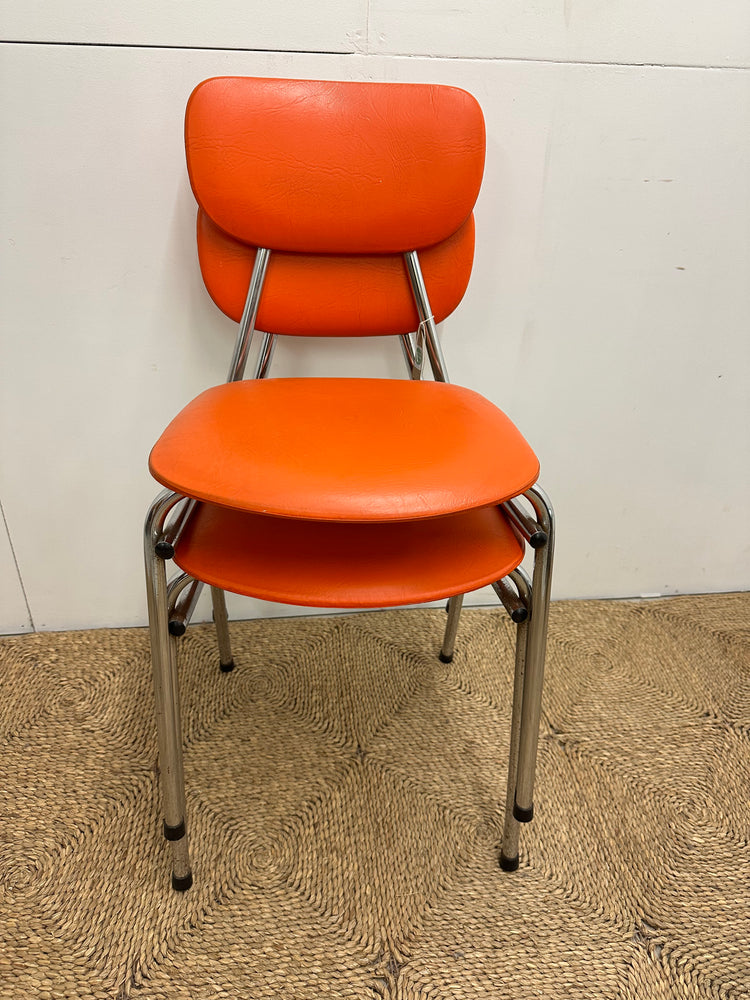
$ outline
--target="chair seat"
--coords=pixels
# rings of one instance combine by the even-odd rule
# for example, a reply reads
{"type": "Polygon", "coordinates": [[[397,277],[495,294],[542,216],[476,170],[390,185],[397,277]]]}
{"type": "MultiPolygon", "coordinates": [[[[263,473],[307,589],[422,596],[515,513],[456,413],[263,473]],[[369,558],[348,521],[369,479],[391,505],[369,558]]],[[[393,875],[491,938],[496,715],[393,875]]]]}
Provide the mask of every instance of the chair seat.
{"type": "Polygon", "coordinates": [[[488,507],[435,518],[408,522],[343,524],[273,517],[234,510],[203,503],[194,510],[174,554],[177,565],[192,576],[217,588],[265,600],[311,607],[356,608],[394,606],[426,602],[465,593],[501,579],[520,564],[524,550],[500,509],[488,507]]]}
{"type": "Polygon", "coordinates": [[[539,462],[525,439],[503,412],[472,390],[444,383],[403,380],[305,378],[250,380],[217,386],[200,394],[171,422],[151,452],[150,471],[159,482],[178,493],[235,509],[283,517],[329,521],[397,521],[437,516],[497,503],[523,492],[537,481],[539,462]]]}

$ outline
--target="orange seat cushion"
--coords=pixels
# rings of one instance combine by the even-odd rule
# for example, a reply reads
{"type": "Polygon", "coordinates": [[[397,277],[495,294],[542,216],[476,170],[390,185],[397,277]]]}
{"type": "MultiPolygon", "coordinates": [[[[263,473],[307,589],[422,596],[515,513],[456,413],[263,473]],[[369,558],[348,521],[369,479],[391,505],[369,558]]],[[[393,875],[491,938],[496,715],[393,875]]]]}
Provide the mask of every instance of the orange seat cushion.
{"type": "Polygon", "coordinates": [[[410,380],[305,378],[242,381],[213,387],[197,397],[171,422],[151,452],[150,473],[165,486],[181,494],[236,509],[284,517],[319,520],[376,522],[432,517],[497,503],[521,493],[536,481],[540,466],[531,448],[507,416],[482,396],[468,389],[444,383],[410,380]]]}
{"type": "Polygon", "coordinates": [[[520,564],[524,551],[499,508],[491,507],[425,520],[380,524],[339,524],[271,517],[202,504],[193,513],[176,549],[175,562],[193,577],[222,589],[270,601],[312,607],[377,607],[421,603],[471,591],[505,576],[520,564]]]}

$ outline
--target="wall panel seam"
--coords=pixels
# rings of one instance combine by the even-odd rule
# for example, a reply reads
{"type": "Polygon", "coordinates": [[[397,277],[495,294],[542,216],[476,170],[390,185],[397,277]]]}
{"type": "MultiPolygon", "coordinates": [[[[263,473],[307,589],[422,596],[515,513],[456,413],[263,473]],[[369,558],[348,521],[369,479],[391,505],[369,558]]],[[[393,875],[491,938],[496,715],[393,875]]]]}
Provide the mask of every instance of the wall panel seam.
{"type": "Polygon", "coordinates": [[[623,62],[604,60],[574,60],[504,56],[466,56],[438,54],[391,52],[370,53],[382,58],[419,59],[438,61],[460,61],[468,63],[527,63],[539,65],[550,65],[647,69],[666,69],[746,72],[750,71],[750,65],[726,65],[683,63],[635,62],[623,62]]]}
{"type": "Polygon", "coordinates": [[[122,49],[145,50],[246,53],[290,55],[312,55],[346,57],[364,57],[442,61],[454,61],[470,63],[516,63],[540,65],[649,69],[742,72],[750,72],[750,65],[725,65],[693,63],[646,62],[629,62],[606,60],[586,60],[524,57],[520,56],[475,56],[422,53],[372,51],[370,35],[370,9],[368,1],[366,29],[366,54],[356,51],[258,48],[244,47],[175,45],[99,42],[58,41],[23,39],[0,39],[0,45],[37,46],[60,48],[122,49]]]}
{"type": "Polygon", "coordinates": [[[330,50],[321,50],[230,47],[220,46],[204,46],[98,42],[60,41],[20,39],[0,39],[0,45],[36,46],[45,47],[68,48],[115,49],[181,51],[210,52],[210,51],[289,55],[327,55],[343,57],[358,54],[352,51],[330,50]]]}

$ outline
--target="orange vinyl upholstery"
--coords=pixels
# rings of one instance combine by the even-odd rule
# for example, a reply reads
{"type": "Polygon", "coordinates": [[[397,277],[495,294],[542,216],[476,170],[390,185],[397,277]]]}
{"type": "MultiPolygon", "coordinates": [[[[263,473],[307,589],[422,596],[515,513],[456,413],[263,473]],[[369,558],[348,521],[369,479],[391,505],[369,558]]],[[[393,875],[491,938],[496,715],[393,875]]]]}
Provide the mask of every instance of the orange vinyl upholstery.
{"type": "Polygon", "coordinates": [[[174,419],[152,450],[149,467],[154,478],[176,492],[228,507],[284,517],[332,521],[394,521],[436,516],[499,502],[522,492],[536,480],[540,465],[529,445],[504,413],[474,391],[444,383],[378,379],[274,379],[235,382],[205,390],[174,419]]]}
{"type": "Polygon", "coordinates": [[[194,513],[180,541],[175,558],[177,565],[195,578],[225,590],[275,602],[316,607],[373,608],[427,602],[470,591],[491,583],[515,569],[523,558],[524,548],[497,507],[488,507],[416,522],[394,522],[387,524],[320,523],[248,514],[202,503],[194,513]]]}
{"type": "MultiPolygon", "coordinates": [[[[419,322],[403,259],[400,255],[323,255],[277,252],[271,255],[257,322],[259,328],[271,334],[318,336],[361,336],[401,334],[414,331],[419,322]]],[[[233,238],[217,227],[203,211],[198,210],[197,237],[200,266],[206,287],[217,306],[236,322],[240,321],[257,248],[233,238]]],[[[441,322],[451,314],[461,301],[470,277],[474,250],[474,221],[471,215],[458,230],[442,242],[427,248],[419,256],[436,323],[441,322]]]]}
{"type": "Polygon", "coordinates": [[[195,88],[187,106],[185,133],[188,170],[196,201],[218,227],[242,242],[271,249],[306,253],[357,254],[396,253],[432,246],[458,231],[471,213],[479,191],[484,167],[485,133],[482,113],[476,99],[461,89],[443,86],[329,82],[228,77],[208,79],[195,88]]]}

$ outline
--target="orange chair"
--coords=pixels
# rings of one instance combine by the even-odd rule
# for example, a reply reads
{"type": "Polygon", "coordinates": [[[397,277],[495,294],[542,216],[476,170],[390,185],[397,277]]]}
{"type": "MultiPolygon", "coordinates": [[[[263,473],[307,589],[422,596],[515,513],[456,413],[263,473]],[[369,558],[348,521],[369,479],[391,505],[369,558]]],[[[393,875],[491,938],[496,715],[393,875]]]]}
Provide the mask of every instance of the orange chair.
{"type": "Polygon", "coordinates": [[[485,140],[482,112],[474,98],[460,89],[438,86],[215,77],[200,84],[190,97],[186,117],[187,163],[198,207],[198,253],[206,288],[218,307],[240,324],[227,383],[205,390],[170,423],[150,454],[151,474],[166,488],[149,508],[145,529],[145,559],[158,727],[165,837],[173,843],[173,888],[183,890],[193,884],[187,840],[175,639],[184,632],[203,583],[211,586],[222,671],[234,667],[223,591],[309,607],[372,608],[448,599],[448,620],[440,657],[451,660],[463,595],[490,583],[518,626],[506,816],[500,862],[507,871],[518,866],[518,823],[531,819],[553,549],[553,513],[537,481],[539,465],[530,447],[506,415],[476,392],[449,384],[435,326],[457,307],[467,287],[474,253],[473,209],[483,175],[485,140]],[[409,378],[266,378],[276,338],[280,336],[399,336],[409,378]],[[252,378],[244,379],[252,334],[264,331],[252,378]],[[535,551],[532,584],[520,566],[528,543],[535,551]],[[172,558],[181,572],[167,585],[165,562],[172,558]],[[434,380],[421,378],[428,358],[434,380]]]}

